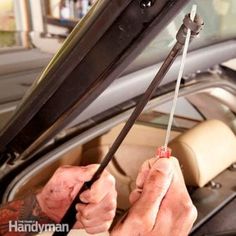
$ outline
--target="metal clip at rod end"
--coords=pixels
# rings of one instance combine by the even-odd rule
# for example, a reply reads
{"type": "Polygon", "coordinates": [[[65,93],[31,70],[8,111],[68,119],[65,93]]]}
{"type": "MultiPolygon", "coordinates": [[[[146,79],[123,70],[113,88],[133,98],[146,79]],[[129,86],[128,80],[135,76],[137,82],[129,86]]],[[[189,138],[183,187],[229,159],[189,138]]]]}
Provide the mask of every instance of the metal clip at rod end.
{"type": "Polygon", "coordinates": [[[191,40],[198,35],[201,30],[203,29],[204,23],[202,17],[201,17],[197,14],[195,15],[194,20],[193,22],[190,17],[190,13],[186,15],[183,21],[183,23],[178,32],[176,36],[176,39],[180,44],[184,45],[186,38],[188,29],[192,30],[191,31],[191,40]]]}

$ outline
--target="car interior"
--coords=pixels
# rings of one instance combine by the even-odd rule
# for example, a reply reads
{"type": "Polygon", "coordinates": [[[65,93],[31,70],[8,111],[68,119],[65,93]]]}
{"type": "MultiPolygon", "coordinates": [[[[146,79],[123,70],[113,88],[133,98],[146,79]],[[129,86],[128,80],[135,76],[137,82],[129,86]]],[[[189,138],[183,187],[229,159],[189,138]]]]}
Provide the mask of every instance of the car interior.
{"type": "MultiPolygon", "coordinates": [[[[175,116],[175,125],[171,133],[171,139],[169,146],[172,151],[172,155],[179,160],[186,184],[193,200],[199,211],[198,219],[194,226],[198,228],[206,218],[210,218],[212,211],[227,199],[236,197],[234,192],[236,172],[235,173],[236,151],[236,138],[231,128],[222,121],[214,119],[207,120],[197,119],[181,116],[175,116]]],[[[166,126],[160,125],[165,118],[165,113],[158,113],[154,110],[143,113],[131,130],[117,152],[114,159],[109,165],[107,169],[116,179],[116,185],[118,193],[118,199],[117,220],[130,206],[128,196],[135,186],[135,182],[139,169],[143,162],[155,156],[157,147],[163,145],[164,138],[166,133],[166,126]]],[[[54,162],[44,166],[34,173],[33,178],[31,173],[29,178],[25,178],[19,182],[12,192],[12,198],[17,198],[22,197],[32,191],[38,191],[46,183],[57,168],[62,165],[86,165],[101,162],[115,138],[125,123],[121,123],[108,131],[102,135],[97,137],[82,145],[78,145],[63,154],[54,162]]],[[[192,235],[200,235],[202,234],[192,232],[192,235]]],[[[158,110],[165,110],[162,105],[158,110]]]]}

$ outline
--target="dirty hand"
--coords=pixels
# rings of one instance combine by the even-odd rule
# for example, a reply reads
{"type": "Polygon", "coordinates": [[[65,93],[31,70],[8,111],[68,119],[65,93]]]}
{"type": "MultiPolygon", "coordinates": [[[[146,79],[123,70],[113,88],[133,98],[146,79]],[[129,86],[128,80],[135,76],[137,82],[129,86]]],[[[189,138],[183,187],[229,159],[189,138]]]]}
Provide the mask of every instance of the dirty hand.
{"type": "Polygon", "coordinates": [[[136,188],[130,195],[130,201],[132,205],[127,214],[115,227],[112,232],[112,236],[124,235],[141,236],[185,236],[189,233],[196,218],[197,214],[196,208],[194,207],[186,189],[180,167],[177,160],[172,157],[169,159],[164,158],[160,159],[154,158],[144,163],[138,175],[136,182],[136,188]]]}
{"type": "MultiPolygon", "coordinates": [[[[77,213],[76,217],[77,221],[74,228],[81,229],[85,229],[87,233],[100,233],[108,230],[114,217],[116,208],[116,200],[117,194],[115,188],[115,179],[105,170],[101,177],[92,185],[91,189],[87,190],[81,194],[80,198],[85,204],[76,204],[77,213]]],[[[84,182],[90,180],[92,176],[97,169],[99,165],[90,165],[85,167],[73,166],[65,166],[58,168],[52,177],[39,194],[37,194],[37,200],[42,210],[49,218],[58,223],[61,219],[84,182]]]]}

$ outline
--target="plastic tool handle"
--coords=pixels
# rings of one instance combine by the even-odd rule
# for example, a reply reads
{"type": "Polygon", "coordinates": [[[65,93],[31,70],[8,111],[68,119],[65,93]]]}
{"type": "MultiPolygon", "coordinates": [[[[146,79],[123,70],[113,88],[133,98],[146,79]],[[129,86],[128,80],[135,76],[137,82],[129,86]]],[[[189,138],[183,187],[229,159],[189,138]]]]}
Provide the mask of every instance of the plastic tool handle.
{"type": "Polygon", "coordinates": [[[156,153],[156,157],[161,158],[169,158],[171,155],[171,149],[167,147],[163,146],[162,146],[158,148],[156,153]]]}

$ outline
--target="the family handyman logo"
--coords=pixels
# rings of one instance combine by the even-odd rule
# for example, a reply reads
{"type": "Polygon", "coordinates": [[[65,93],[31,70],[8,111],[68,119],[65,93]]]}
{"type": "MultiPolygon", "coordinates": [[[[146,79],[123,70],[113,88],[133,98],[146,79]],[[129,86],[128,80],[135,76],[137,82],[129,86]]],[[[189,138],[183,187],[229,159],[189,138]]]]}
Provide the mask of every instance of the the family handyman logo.
{"type": "Polygon", "coordinates": [[[69,227],[68,224],[55,224],[51,223],[45,224],[41,224],[37,221],[9,221],[9,232],[16,232],[35,233],[41,233],[46,231],[55,232],[67,232],[69,231],[69,227]]]}

